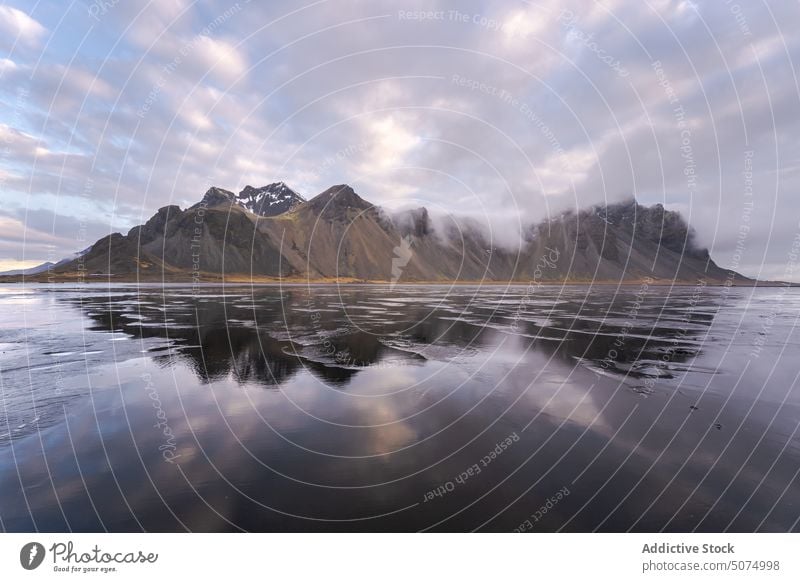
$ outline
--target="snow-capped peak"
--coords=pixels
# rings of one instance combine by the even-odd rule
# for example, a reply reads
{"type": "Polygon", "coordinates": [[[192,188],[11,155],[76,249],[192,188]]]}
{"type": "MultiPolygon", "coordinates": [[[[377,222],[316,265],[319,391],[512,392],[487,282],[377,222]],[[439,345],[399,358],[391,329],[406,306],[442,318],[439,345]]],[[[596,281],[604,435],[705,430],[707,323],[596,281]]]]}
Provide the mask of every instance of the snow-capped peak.
{"type": "Polygon", "coordinates": [[[302,197],[283,182],[277,182],[256,189],[248,184],[237,196],[237,204],[261,216],[275,216],[285,212],[305,201],[302,197]]]}

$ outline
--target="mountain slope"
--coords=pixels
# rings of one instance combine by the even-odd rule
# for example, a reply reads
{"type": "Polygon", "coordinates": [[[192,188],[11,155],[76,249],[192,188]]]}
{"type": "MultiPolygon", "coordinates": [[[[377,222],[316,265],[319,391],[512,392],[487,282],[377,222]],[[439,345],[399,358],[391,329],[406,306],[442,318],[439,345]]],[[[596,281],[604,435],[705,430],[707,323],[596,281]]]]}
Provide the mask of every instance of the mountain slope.
{"type": "MultiPolygon", "coordinates": [[[[238,195],[219,188],[210,188],[199,203],[185,210],[173,205],[161,208],[146,224],[131,229],[127,235],[115,234],[98,241],[81,260],[85,272],[113,275],[118,278],[193,280],[225,278],[302,278],[402,282],[427,281],[518,281],[631,282],[649,277],[661,281],[694,282],[701,278],[709,282],[751,284],[751,280],[716,266],[706,250],[696,247],[693,232],[679,214],[665,210],[661,205],[646,208],[633,201],[564,214],[530,228],[519,248],[509,249],[493,245],[476,223],[452,215],[435,229],[424,207],[390,216],[361,197],[348,185],[333,186],[307,202],[281,182],[258,189],[247,187],[238,195]]],[[[66,277],[75,272],[75,261],[54,269],[66,277]]]]}

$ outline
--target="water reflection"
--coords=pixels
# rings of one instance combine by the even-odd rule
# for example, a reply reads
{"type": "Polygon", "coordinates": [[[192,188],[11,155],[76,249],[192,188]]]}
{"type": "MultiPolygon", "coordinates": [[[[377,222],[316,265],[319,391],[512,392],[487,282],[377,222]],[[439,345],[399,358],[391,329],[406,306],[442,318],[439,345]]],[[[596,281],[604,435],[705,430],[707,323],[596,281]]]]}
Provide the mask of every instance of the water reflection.
{"type": "Polygon", "coordinates": [[[671,378],[696,356],[719,307],[712,294],[695,298],[687,288],[647,298],[629,288],[615,293],[587,293],[577,289],[561,290],[556,301],[545,299],[534,302],[517,288],[500,294],[486,290],[450,292],[445,300],[431,301],[426,288],[403,289],[402,294],[379,287],[368,290],[349,288],[336,290],[295,288],[277,293],[265,290],[229,289],[223,296],[209,290],[194,296],[178,288],[169,293],[67,297],[63,300],[79,308],[92,320],[92,331],[120,332],[141,340],[155,338],[169,341],[150,350],[155,361],[169,363],[173,357],[183,360],[204,383],[232,375],[241,383],[258,382],[270,386],[278,385],[304,367],[329,383],[346,384],[359,369],[380,364],[410,364],[424,360],[451,360],[495,345],[504,334],[523,339],[527,348],[540,350],[572,365],[582,362],[596,369],[635,379],[649,377],[671,378]]]}
{"type": "Polygon", "coordinates": [[[531,295],[526,288],[344,287],[127,289],[111,288],[4,290],[0,358],[4,405],[0,443],[0,523],[5,530],[322,530],[514,530],[560,490],[570,491],[532,530],[785,530],[796,529],[798,494],[791,486],[800,459],[796,428],[800,401],[792,380],[800,370],[790,355],[798,344],[794,323],[800,296],[783,297],[787,310],[775,316],[768,291],[726,291],[702,288],[544,288],[531,295]],[[760,320],[774,321],[760,359],[748,358],[760,320]]]}

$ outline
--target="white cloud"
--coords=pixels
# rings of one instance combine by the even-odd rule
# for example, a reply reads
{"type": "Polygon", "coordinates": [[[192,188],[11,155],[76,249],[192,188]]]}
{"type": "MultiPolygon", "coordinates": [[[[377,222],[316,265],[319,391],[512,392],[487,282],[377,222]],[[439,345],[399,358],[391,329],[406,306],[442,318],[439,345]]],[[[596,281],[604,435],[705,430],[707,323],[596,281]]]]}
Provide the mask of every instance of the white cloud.
{"type": "Polygon", "coordinates": [[[420,136],[410,130],[392,115],[369,121],[367,128],[370,140],[374,144],[370,151],[370,156],[365,163],[370,170],[386,170],[404,164],[407,156],[421,141],[420,136]]]}
{"type": "Polygon", "coordinates": [[[248,67],[245,56],[231,43],[220,39],[199,35],[191,41],[189,61],[196,59],[205,72],[211,72],[216,78],[228,83],[232,83],[246,72],[248,67]]]}
{"type": "Polygon", "coordinates": [[[8,6],[0,6],[0,37],[2,45],[9,48],[16,43],[20,43],[29,46],[37,46],[47,31],[40,23],[27,14],[18,9],[8,6]]]}
{"type": "Polygon", "coordinates": [[[13,71],[18,68],[15,62],[10,59],[6,58],[0,58],[0,75],[4,75],[5,73],[13,71]]]}

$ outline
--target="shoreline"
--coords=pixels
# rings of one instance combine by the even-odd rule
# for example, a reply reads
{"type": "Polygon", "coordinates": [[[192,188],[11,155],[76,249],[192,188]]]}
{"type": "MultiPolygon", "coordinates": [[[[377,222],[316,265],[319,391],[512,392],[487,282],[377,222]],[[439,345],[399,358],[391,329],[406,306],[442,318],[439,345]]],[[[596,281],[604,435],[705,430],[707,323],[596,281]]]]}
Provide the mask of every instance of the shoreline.
{"type": "MultiPolygon", "coordinates": [[[[524,279],[507,281],[487,280],[429,280],[394,282],[383,280],[362,280],[347,278],[307,278],[289,277],[283,278],[251,277],[206,278],[199,280],[187,280],[180,278],[139,278],[121,277],[117,278],[105,276],[87,277],[65,276],[51,277],[0,276],[0,284],[61,285],[97,286],[110,284],[117,285],[145,285],[149,287],[160,285],[176,287],[253,286],[269,287],[292,286],[380,286],[403,287],[426,286],[451,287],[462,286],[510,287],[531,286],[541,287],[592,286],[617,286],[621,287],[646,285],[656,287],[685,286],[695,286],[702,279],[688,280],[651,279],[605,280],[563,280],[533,281],[524,279]]],[[[725,280],[705,281],[705,286],[712,287],[763,288],[800,287],[800,283],[794,283],[775,281],[758,281],[750,280],[732,283],[725,280]]]]}

